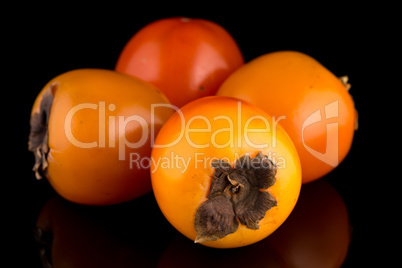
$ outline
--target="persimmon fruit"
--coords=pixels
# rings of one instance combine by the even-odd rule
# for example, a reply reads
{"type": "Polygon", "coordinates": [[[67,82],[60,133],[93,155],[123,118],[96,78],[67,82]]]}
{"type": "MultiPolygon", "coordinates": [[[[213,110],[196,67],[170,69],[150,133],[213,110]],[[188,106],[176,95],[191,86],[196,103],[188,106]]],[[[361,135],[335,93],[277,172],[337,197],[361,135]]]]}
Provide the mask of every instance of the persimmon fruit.
{"type": "Polygon", "coordinates": [[[302,167],[303,183],[307,183],[322,177],[339,165],[347,155],[351,148],[355,130],[357,126],[357,114],[352,96],[348,92],[350,86],[347,82],[347,76],[339,78],[312,57],[303,53],[295,51],[277,51],[262,55],[252,60],[231,74],[220,87],[216,95],[235,97],[253,103],[266,111],[270,115],[275,117],[293,140],[299,154],[302,167]]]}
{"type": "Polygon", "coordinates": [[[179,231],[190,239],[206,246],[220,248],[234,248],[252,244],[268,236],[282,224],[289,215],[296,203],[301,188],[301,171],[299,158],[294,144],[283,128],[274,121],[266,112],[254,105],[234,98],[217,96],[211,96],[195,100],[174,113],[158,133],[152,153],[151,176],[153,191],[160,209],[169,222],[179,231]]]}
{"type": "Polygon", "coordinates": [[[235,70],[244,64],[243,55],[235,40],[224,27],[214,22],[205,19],[174,17],[158,20],[146,25],[133,35],[123,48],[116,63],[115,70],[124,73],[138,77],[153,84],[165,94],[173,105],[180,107],[191,101],[201,97],[214,95],[223,81],[235,70]]]}
{"type": "Polygon", "coordinates": [[[151,191],[149,167],[134,165],[130,160],[135,157],[149,157],[151,153],[151,139],[173,112],[170,108],[153,108],[153,104],[166,105],[170,102],[158,89],[146,82],[136,78],[110,70],[94,69],[77,69],[59,75],[49,81],[40,92],[33,105],[31,116],[31,130],[29,138],[29,150],[35,154],[35,164],[34,169],[37,178],[46,177],[51,185],[62,197],[77,203],[93,205],[105,205],[125,202],[145,194],[151,191]]]}

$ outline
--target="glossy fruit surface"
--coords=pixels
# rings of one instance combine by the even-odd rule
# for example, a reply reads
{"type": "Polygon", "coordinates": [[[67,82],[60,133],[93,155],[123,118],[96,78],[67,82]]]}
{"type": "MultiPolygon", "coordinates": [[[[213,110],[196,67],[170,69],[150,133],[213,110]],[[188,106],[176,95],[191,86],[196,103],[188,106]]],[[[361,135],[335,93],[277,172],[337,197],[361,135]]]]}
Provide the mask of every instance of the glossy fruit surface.
{"type": "Polygon", "coordinates": [[[76,203],[96,205],[113,204],[128,201],[151,191],[149,168],[139,165],[140,159],[151,155],[151,142],[152,132],[157,132],[172,113],[171,109],[152,108],[154,104],[168,104],[167,98],[153,86],[141,80],[114,71],[97,69],[80,69],[64,73],[54,78],[46,85],[38,96],[33,106],[31,120],[30,150],[34,152],[36,157],[35,169],[38,177],[45,176],[56,191],[65,198],[76,203]]]}
{"type": "MultiPolygon", "coordinates": [[[[291,212],[297,200],[301,185],[301,174],[299,158],[292,141],[283,129],[264,111],[253,105],[233,98],[212,96],[199,99],[188,104],[170,118],[162,128],[157,137],[152,153],[151,177],[154,194],[161,210],[169,222],[184,235],[207,246],[219,248],[233,248],[252,244],[266,237],[279,227],[291,212]],[[262,159],[276,170],[271,174],[276,177],[269,186],[254,187],[248,172],[252,173],[255,169],[242,170],[249,182],[236,176],[240,159],[251,161],[262,159]],[[238,224],[231,233],[217,239],[204,240],[196,226],[210,220],[206,225],[222,224],[218,229],[225,231],[226,227],[238,224]],[[264,195],[276,204],[256,216],[259,205],[264,204],[264,195]],[[219,169],[214,160],[227,165],[224,172],[217,176],[219,169]],[[250,217],[263,217],[255,223],[246,222],[250,217]],[[248,192],[247,197],[239,202],[235,199],[248,192]],[[224,195],[229,192],[233,208],[224,195]],[[220,182],[224,184],[225,189],[218,190],[220,182]],[[249,197],[248,205],[240,205],[249,197]],[[253,200],[252,194],[256,194],[258,201],[253,200]],[[236,217],[245,218],[238,223],[236,217]],[[201,209],[204,205],[207,213],[201,209]],[[243,215],[248,212],[254,215],[243,215]],[[236,216],[232,215],[235,210],[236,216]]],[[[259,170],[259,162],[254,167],[259,170]]]]}
{"type": "Polygon", "coordinates": [[[227,76],[239,67],[244,64],[243,56],[237,44],[230,34],[221,26],[214,22],[203,19],[196,19],[173,17],[158,20],[143,27],[129,40],[120,55],[115,68],[118,71],[138,77],[153,84],[167,96],[171,103],[179,107],[198,98],[215,94],[218,88],[227,76]]]}
{"type": "Polygon", "coordinates": [[[302,165],[303,183],[315,180],[323,176],[335,168],[346,156],[350,150],[354,134],[357,117],[353,100],[348,91],[349,87],[345,79],[341,80],[313,58],[303,53],[292,51],[279,51],[263,55],[246,64],[231,75],[222,85],[216,95],[235,97],[255,104],[277,119],[293,140],[298,151],[302,165]]]}

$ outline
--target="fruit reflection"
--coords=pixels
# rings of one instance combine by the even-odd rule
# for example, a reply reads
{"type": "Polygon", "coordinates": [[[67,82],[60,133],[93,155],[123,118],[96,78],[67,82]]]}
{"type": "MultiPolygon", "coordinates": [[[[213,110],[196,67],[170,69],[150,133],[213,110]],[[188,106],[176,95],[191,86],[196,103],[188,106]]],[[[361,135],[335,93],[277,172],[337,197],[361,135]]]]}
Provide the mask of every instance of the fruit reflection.
{"type": "Polygon", "coordinates": [[[346,206],[342,198],[333,186],[325,180],[319,180],[303,186],[299,200],[293,212],[283,225],[269,237],[255,244],[237,249],[219,249],[207,248],[193,243],[180,235],[172,241],[161,256],[158,267],[236,267],[301,267],[312,268],[341,267],[346,258],[350,241],[350,224],[346,206]]]}
{"type": "Polygon", "coordinates": [[[340,267],[346,258],[351,238],[351,230],[347,208],[342,198],[335,188],[328,182],[324,180],[320,180],[303,186],[299,200],[294,211],[288,219],[269,239],[275,246],[289,267],[307,267],[311,268],[318,267],[322,268],[329,267],[340,267]]]}
{"type": "Polygon", "coordinates": [[[76,268],[81,267],[155,267],[159,255],[164,247],[163,242],[169,236],[169,232],[174,231],[163,218],[160,214],[151,194],[129,203],[105,207],[96,207],[84,206],[71,203],[57,196],[48,201],[43,208],[37,220],[36,237],[42,261],[44,267],[72,267],[76,268]]]}
{"type": "Polygon", "coordinates": [[[244,268],[279,267],[286,267],[285,263],[274,247],[270,243],[266,243],[266,239],[252,245],[240,248],[226,249],[212,248],[203,246],[195,243],[178,233],[177,236],[169,245],[161,257],[157,267],[160,268],[180,268],[184,267],[199,268],[203,268],[207,267],[218,268],[229,267],[233,268],[240,267],[244,268]]]}

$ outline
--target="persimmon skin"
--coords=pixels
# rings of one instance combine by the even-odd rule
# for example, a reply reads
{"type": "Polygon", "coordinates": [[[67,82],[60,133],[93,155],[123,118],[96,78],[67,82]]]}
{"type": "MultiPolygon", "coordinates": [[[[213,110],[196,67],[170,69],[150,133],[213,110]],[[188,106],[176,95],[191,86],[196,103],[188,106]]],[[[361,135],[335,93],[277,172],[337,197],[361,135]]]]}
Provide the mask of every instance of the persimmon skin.
{"type": "Polygon", "coordinates": [[[31,116],[39,112],[41,102],[46,91],[54,84],[53,100],[48,121],[48,145],[50,149],[47,158],[48,166],[45,174],[49,182],[56,192],[66,199],[72,202],[89,205],[107,205],[125,202],[143,195],[151,191],[149,168],[139,168],[135,165],[130,165],[130,154],[134,153],[144,157],[149,157],[151,153],[151,147],[150,130],[144,144],[138,148],[122,147],[123,140],[135,144],[142,136],[142,128],[138,122],[132,121],[123,126],[120,122],[133,115],[143,118],[149,128],[152,123],[156,133],[173,112],[171,109],[156,109],[151,123],[151,105],[159,103],[165,104],[169,103],[166,97],[155,87],[139,79],[110,70],[94,69],[77,69],[59,75],[49,81],[39,94],[33,106],[31,116]]]}
{"type": "Polygon", "coordinates": [[[249,62],[230,75],[220,87],[216,95],[235,97],[255,104],[271,115],[281,119],[280,123],[293,140],[300,157],[304,184],[320,178],[331,171],[344,160],[351,148],[357,119],[353,100],[347,89],[346,85],[337,77],[315,59],[303,53],[294,51],[278,51],[265,54],[249,62]],[[316,122],[308,123],[310,119],[316,122]]]}
{"type": "Polygon", "coordinates": [[[291,212],[297,201],[301,185],[301,174],[300,163],[297,152],[292,141],[280,125],[276,125],[275,139],[270,132],[250,132],[249,136],[253,144],[247,142],[244,133],[250,130],[263,129],[266,125],[260,120],[247,121],[254,116],[264,117],[273,129],[274,123],[269,115],[254,105],[229,97],[210,96],[198,99],[184,106],[181,110],[182,115],[177,112],[167,121],[158,134],[152,153],[151,176],[153,191],[158,204],[163,214],[172,225],[185,236],[194,241],[196,237],[194,222],[196,212],[202,203],[206,201],[214,174],[214,168],[210,166],[213,159],[224,159],[233,165],[238,158],[248,153],[253,158],[261,150],[264,155],[281,157],[285,162],[287,166],[278,169],[275,184],[267,190],[277,201],[277,205],[267,211],[264,218],[260,221],[258,230],[252,230],[241,224],[235,232],[215,241],[208,241],[200,243],[206,246],[218,248],[234,248],[249,245],[261,240],[269,235],[281,225],[291,212]],[[174,161],[166,162],[169,166],[163,166],[162,162],[166,159],[182,159],[189,162],[187,168],[179,165],[174,165],[174,161]],[[183,138],[179,139],[183,120],[188,124],[184,129],[183,138]],[[270,146],[260,149],[253,145],[267,144],[270,146]],[[225,122],[223,118],[228,118],[232,120],[233,125],[225,122]],[[194,144],[205,146],[205,148],[195,148],[194,144]],[[194,132],[197,128],[207,131],[194,132]],[[231,130],[221,131],[231,126],[231,130]],[[223,146],[226,142],[233,145],[223,146]],[[160,147],[172,143],[172,146],[160,147]],[[238,109],[240,103],[242,111],[238,109]],[[277,144],[273,144],[273,137],[277,144]],[[206,120],[211,124],[206,124],[206,120]]]}
{"type": "Polygon", "coordinates": [[[221,26],[209,20],[172,17],[155,21],[143,27],[127,42],[118,59],[115,70],[138,77],[153,84],[163,92],[172,104],[181,107],[185,104],[200,97],[214,95],[223,81],[237,68],[244,64],[243,56],[237,44],[230,34],[221,26]]]}

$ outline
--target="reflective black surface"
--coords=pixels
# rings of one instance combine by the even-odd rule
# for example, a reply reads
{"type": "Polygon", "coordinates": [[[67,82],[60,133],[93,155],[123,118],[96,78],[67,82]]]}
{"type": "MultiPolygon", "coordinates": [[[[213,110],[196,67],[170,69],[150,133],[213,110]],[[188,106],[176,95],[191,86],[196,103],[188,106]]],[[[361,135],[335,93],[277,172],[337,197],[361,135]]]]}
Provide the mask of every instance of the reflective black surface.
{"type": "Polygon", "coordinates": [[[68,264],[69,267],[224,267],[337,267],[346,261],[352,235],[352,231],[345,203],[335,188],[324,179],[305,186],[297,206],[288,220],[272,235],[260,242],[243,248],[225,250],[208,248],[194,243],[174,230],[163,218],[151,194],[129,203],[106,207],[92,207],[73,204],[57,196],[50,198],[42,208],[35,224],[34,235],[38,254],[44,266],[61,267],[68,264]]]}
{"type": "Polygon", "coordinates": [[[342,263],[342,267],[361,267],[368,264],[382,264],[385,268],[394,256],[387,250],[386,235],[380,230],[385,230],[392,217],[382,213],[386,197],[386,191],[375,192],[375,186],[378,179],[378,162],[372,161],[373,143],[370,137],[375,132],[370,126],[374,119],[372,105],[373,96],[367,93],[368,88],[376,86],[366,81],[371,74],[363,71],[375,55],[369,61],[361,48],[366,46],[373,37],[370,26],[373,22],[362,16],[356,24],[346,19],[355,13],[351,10],[342,10],[343,15],[315,14],[293,16],[285,12],[282,16],[274,17],[266,13],[259,15],[227,12],[207,13],[188,10],[181,12],[175,10],[157,14],[150,9],[141,9],[137,12],[128,11],[128,7],[121,6],[99,13],[94,10],[80,11],[73,9],[64,15],[56,10],[49,12],[19,12],[13,19],[21,21],[21,27],[17,27],[11,37],[14,54],[17,58],[11,67],[13,84],[12,91],[16,95],[11,98],[16,108],[11,112],[13,132],[8,134],[13,142],[6,142],[10,148],[5,167],[13,172],[5,177],[10,186],[3,188],[5,199],[3,206],[6,243],[5,257],[18,267],[243,267],[285,267],[299,258],[297,262],[321,263],[318,267],[333,267],[322,263],[342,263]],[[215,21],[225,27],[238,42],[247,61],[267,52],[286,49],[299,50],[314,57],[337,75],[349,75],[353,95],[360,118],[360,126],[357,132],[349,155],[336,169],[316,184],[308,185],[304,188],[324,188],[331,193],[325,196],[320,192],[316,196],[312,190],[303,192],[301,196],[316,207],[306,208],[301,202],[296,206],[296,213],[273,235],[253,246],[231,250],[218,250],[196,245],[173,229],[160,212],[152,193],[129,203],[107,207],[89,207],[72,204],[58,197],[45,180],[37,182],[31,169],[34,162],[33,156],[27,149],[30,109],[39,90],[54,76],[72,69],[90,67],[113,69],[119,53],[127,41],[139,28],[156,19],[176,15],[205,18],[215,21]],[[299,225],[302,231],[295,232],[299,225]]]}

